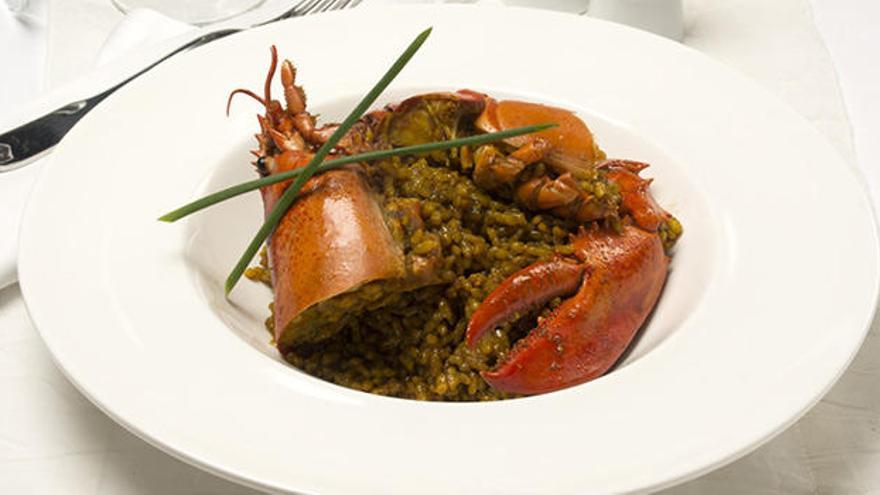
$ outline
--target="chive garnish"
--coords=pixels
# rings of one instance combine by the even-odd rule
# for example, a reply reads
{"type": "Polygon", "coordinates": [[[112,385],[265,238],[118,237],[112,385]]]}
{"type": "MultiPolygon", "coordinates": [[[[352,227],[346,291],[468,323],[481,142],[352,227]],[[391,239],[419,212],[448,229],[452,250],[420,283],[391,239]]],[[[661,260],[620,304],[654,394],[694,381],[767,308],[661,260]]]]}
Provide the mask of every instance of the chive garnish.
{"type": "Polygon", "coordinates": [[[226,295],[232,290],[263,243],[275,228],[295,200],[304,183],[315,173],[317,168],[333,148],[352,126],[375,101],[382,92],[399,73],[419,49],[431,33],[432,28],[428,28],[417,36],[370,91],[364,97],[330,137],[318,150],[310,162],[302,170],[280,198],[226,279],[225,288],[226,295]]]}
{"type": "MultiPolygon", "coordinates": [[[[323,163],[317,167],[315,174],[335,169],[351,163],[364,162],[398,156],[403,156],[461,147],[485,144],[540,131],[555,127],[557,124],[540,124],[520,127],[492,133],[481,134],[449,140],[426,143],[391,149],[372,151],[364,153],[340,157],[323,163]]],[[[300,175],[304,169],[296,169],[241,183],[208,195],[165,214],[158,219],[167,222],[173,222],[220,202],[257,189],[280,182],[292,179],[300,175]]]]}

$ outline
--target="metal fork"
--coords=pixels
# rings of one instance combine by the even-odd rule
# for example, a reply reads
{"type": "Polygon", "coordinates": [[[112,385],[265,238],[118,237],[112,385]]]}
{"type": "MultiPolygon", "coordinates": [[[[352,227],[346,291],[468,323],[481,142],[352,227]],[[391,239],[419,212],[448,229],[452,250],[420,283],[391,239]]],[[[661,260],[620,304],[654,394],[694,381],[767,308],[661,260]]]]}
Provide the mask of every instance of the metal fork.
{"type": "Polygon", "coordinates": [[[93,96],[67,104],[45,115],[0,135],[0,173],[22,167],[33,161],[32,159],[54,147],[79,120],[105,98],[121,87],[168,59],[177,54],[239,32],[289,18],[354,7],[362,0],[301,0],[295,5],[276,17],[245,27],[220,29],[205,33],[181,46],[115,85],[93,96]]]}

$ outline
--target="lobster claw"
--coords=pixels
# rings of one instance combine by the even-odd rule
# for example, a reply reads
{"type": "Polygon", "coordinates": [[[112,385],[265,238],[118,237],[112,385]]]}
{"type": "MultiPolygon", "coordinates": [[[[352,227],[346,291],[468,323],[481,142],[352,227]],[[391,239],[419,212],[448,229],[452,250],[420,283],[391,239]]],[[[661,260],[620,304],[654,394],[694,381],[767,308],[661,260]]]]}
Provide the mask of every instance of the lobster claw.
{"type": "Polygon", "coordinates": [[[557,260],[534,264],[511,276],[489,295],[472,316],[468,330],[468,344],[473,345],[484,332],[560,295],[574,294],[545,318],[525,337],[515,344],[509,353],[494,369],[483,372],[483,377],[492,387],[505,393],[534,394],[556,390],[588,381],[604,374],[621,356],[653,308],[659,296],[667,274],[668,261],[659,235],[631,226],[625,226],[620,234],[603,230],[582,230],[574,239],[576,260],[557,260]]]}

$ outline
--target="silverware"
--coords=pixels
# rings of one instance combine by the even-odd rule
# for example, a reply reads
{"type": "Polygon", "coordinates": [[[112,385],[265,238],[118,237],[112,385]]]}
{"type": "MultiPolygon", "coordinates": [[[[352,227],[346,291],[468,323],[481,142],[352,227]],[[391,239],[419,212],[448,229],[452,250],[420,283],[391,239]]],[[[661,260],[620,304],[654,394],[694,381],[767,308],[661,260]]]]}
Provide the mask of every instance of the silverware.
{"type": "Polygon", "coordinates": [[[63,106],[43,116],[0,135],[0,173],[24,166],[56,145],[77,122],[104,99],[115,91],[159,64],[177,54],[244,30],[293,17],[348,8],[356,6],[362,0],[302,0],[294,6],[276,17],[243,28],[225,28],[206,33],[176,49],[119,83],[93,96],[63,106]]]}

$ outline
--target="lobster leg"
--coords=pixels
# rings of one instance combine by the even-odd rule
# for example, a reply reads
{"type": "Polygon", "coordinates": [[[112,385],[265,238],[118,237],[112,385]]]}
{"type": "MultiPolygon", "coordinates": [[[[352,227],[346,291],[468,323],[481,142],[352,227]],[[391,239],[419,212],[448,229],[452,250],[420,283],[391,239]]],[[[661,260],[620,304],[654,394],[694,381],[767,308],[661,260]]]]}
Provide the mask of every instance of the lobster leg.
{"type": "Polygon", "coordinates": [[[300,87],[295,85],[296,77],[296,70],[293,64],[288,60],[283,60],[281,67],[281,77],[287,111],[292,114],[298,114],[304,112],[306,108],[304,91],[300,87]]]}
{"type": "Polygon", "coordinates": [[[646,230],[653,232],[658,230],[662,222],[670,218],[670,214],[665,211],[656,203],[648,188],[653,180],[641,178],[638,173],[649,165],[644,163],[626,160],[608,160],[598,165],[598,168],[606,170],[606,177],[620,187],[622,203],[623,208],[632,215],[637,225],[646,230]]]}
{"type": "Polygon", "coordinates": [[[493,388],[507,393],[534,394],[556,390],[588,381],[602,375],[618,360],[656,303],[666,277],[668,262],[659,236],[628,225],[621,234],[602,231],[581,232],[575,242],[577,254],[589,268],[576,294],[564,302],[513,348],[505,359],[494,369],[483,373],[483,377],[493,388]]]}
{"type": "Polygon", "coordinates": [[[509,157],[513,159],[519,160],[527,164],[535,163],[545,158],[552,149],[550,143],[546,139],[540,138],[535,138],[535,139],[524,144],[510,154],[509,157]]]}
{"type": "Polygon", "coordinates": [[[580,284],[585,269],[583,265],[561,258],[557,258],[551,261],[535,263],[517,272],[507,279],[485,299],[471,317],[467,330],[467,344],[472,347],[484,333],[541,305],[556,297],[572,294],[580,284]]]}
{"type": "Polygon", "coordinates": [[[482,187],[492,190],[502,185],[512,182],[526,167],[543,159],[551,150],[549,142],[539,137],[522,145],[511,153],[507,155],[502,154],[494,145],[485,145],[478,148],[474,153],[474,171],[473,176],[476,183],[482,187]]]}
{"type": "Polygon", "coordinates": [[[574,179],[571,174],[567,173],[552,180],[546,176],[541,176],[530,179],[517,187],[515,197],[519,203],[533,210],[546,210],[561,207],[575,202],[582,193],[578,188],[574,179]]]}
{"type": "Polygon", "coordinates": [[[485,189],[489,190],[493,190],[514,180],[514,178],[522,172],[528,164],[521,160],[506,156],[499,151],[495,146],[489,145],[485,145],[476,149],[473,155],[474,167],[473,177],[476,184],[485,189]]]}

